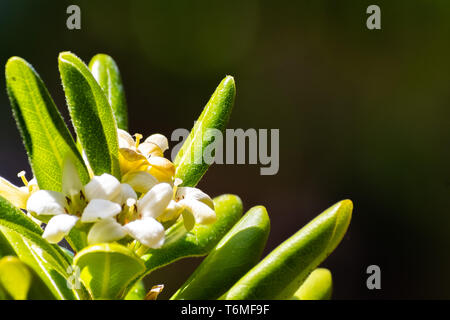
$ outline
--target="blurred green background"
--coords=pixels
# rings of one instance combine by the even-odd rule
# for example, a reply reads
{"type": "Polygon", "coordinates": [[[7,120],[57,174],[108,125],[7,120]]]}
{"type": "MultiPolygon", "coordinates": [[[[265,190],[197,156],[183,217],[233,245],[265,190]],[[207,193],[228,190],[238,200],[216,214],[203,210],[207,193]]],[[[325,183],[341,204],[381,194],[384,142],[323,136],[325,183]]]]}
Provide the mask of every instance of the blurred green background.
{"type": "MultiPolygon", "coordinates": [[[[280,128],[280,170],[276,176],[259,176],[259,166],[233,165],[216,165],[209,170],[199,186],[210,194],[235,193],[242,197],[246,209],[258,204],[266,205],[273,223],[266,254],[320,212],[339,200],[350,197],[355,203],[354,217],[349,232],[339,247],[324,265],[332,270],[335,284],[334,297],[340,299],[450,298],[450,74],[450,3],[446,1],[352,1],[348,0],[246,1],[172,1],[47,1],[1,0],[0,5],[0,60],[3,66],[11,55],[20,56],[31,62],[43,79],[62,113],[68,119],[62,87],[57,68],[57,56],[60,51],[71,50],[87,62],[95,53],[106,53],[114,57],[120,68],[127,94],[131,132],[170,134],[176,128],[190,128],[219,82],[227,74],[234,75],[237,86],[236,102],[229,128],[280,128]],[[366,7],[374,3],[381,7],[382,30],[371,31],[366,28],[366,7]],[[382,270],[381,290],[366,289],[366,267],[372,264],[378,264],[382,270]],[[82,29],[70,31],[66,27],[66,9],[72,3],[81,7],[82,29]]],[[[16,173],[25,168],[30,171],[19,135],[12,118],[4,80],[0,77],[0,175],[18,184],[16,173]]],[[[154,273],[148,279],[147,285],[166,283],[162,297],[168,297],[188,276],[201,259],[188,259],[154,273]]]]}

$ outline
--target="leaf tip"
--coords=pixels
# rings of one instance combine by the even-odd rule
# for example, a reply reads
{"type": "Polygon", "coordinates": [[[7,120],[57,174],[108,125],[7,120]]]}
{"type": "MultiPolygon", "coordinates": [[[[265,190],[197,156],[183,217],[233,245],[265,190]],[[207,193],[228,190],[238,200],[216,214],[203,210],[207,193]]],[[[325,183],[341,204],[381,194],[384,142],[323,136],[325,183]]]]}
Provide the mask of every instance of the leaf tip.
{"type": "Polygon", "coordinates": [[[228,75],[222,80],[221,85],[222,87],[226,89],[234,92],[236,91],[236,87],[234,77],[230,75],[228,75]]]}
{"type": "MultiPolygon", "coordinates": [[[[22,66],[30,66],[28,62],[22,58],[17,56],[13,56],[8,59],[8,60],[5,67],[5,73],[8,79],[8,75],[17,67],[22,66]]],[[[13,76],[11,80],[15,80],[13,76]]]]}

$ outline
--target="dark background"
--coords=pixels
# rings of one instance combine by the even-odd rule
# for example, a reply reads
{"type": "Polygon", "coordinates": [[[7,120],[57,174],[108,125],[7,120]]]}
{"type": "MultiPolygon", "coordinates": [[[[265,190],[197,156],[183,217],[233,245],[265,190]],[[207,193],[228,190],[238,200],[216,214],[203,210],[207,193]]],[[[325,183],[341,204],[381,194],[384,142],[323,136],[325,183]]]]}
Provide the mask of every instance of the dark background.
{"type": "MultiPolygon", "coordinates": [[[[320,1],[236,1],[41,1],[1,0],[0,5],[0,61],[2,65],[14,54],[31,62],[43,79],[64,116],[68,119],[57,63],[58,52],[70,50],[87,62],[96,52],[112,55],[120,67],[127,95],[130,119],[130,131],[145,134],[160,132],[168,136],[177,128],[190,128],[219,82],[227,74],[234,75],[237,87],[235,106],[228,128],[280,128],[280,170],[276,176],[259,176],[259,166],[219,165],[210,168],[199,186],[209,194],[236,193],[242,198],[246,209],[258,204],[266,206],[271,217],[272,228],[265,254],[330,205],[344,198],[352,198],[355,208],[350,230],[339,247],[323,264],[333,272],[335,286],[334,297],[340,299],[450,298],[450,211],[450,91],[450,3],[446,1],[320,1]],[[381,7],[382,30],[371,31],[366,28],[366,7],[374,3],[381,7]],[[66,8],[70,3],[81,6],[82,29],[71,31],[66,28],[66,8]],[[380,265],[382,271],[381,290],[370,291],[366,287],[366,267],[372,264],[380,265]]],[[[23,146],[11,114],[3,76],[0,80],[0,175],[18,184],[16,173],[25,168],[30,172],[23,146]]],[[[166,283],[164,297],[168,297],[187,277],[200,259],[187,259],[156,272],[148,278],[148,285],[166,283]]]]}

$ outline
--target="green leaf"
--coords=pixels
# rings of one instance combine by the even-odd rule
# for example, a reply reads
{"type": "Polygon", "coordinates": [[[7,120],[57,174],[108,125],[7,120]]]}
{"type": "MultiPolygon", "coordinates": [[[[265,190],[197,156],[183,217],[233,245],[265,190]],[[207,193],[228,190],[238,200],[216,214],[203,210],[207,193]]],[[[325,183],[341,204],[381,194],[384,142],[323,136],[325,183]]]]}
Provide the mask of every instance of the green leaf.
{"type": "Polygon", "coordinates": [[[227,76],[221,82],[215,91],[196,122],[190,134],[179,151],[175,159],[174,163],[176,167],[176,177],[183,181],[183,186],[195,186],[208,169],[209,164],[204,161],[203,152],[210,144],[214,142],[210,129],[215,129],[224,132],[230,116],[233,107],[235,94],[235,83],[232,76],[227,76]]]}
{"type": "Polygon", "coordinates": [[[80,59],[70,52],[62,52],[59,56],[59,68],[68,106],[75,130],[91,167],[95,175],[100,175],[104,173],[108,173],[113,175],[120,179],[120,169],[118,159],[118,142],[116,122],[110,105],[105,94],[86,65],[80,59]]]}
{"type": "Polygon", "coordinates": [[[215,210],[217,218],[216,222],[210,225],[201,225],[197,224],[190,232],[186,231],[183,221],[179,221],[166,231],[166,241],[162,248],[158,249],[149,249],[146,254],[141,257],[145,263],[147,269],[147,273],[151,271],[185,257],[203,256],[209,253],[220,240],[233,226],[239,219],[242,214],[242,202],[239,197],[232,195],[222,195],[214,199],[215,210]]]}
{"type": "Polygon", "coordinates": [[[258,299],[262,300],[269,299],[290,299],[312,270],[316,268],[338,245],[346,232],[351,219],[353,205],[350,200],[344,200],[334,205],[322,213],[291,237],[280,245],[236,283],[222,298],[227,299],[258,299]]]}
{"type": "Polygon", "coordinates": [[[11,102],[13,113],[22,136],[34,174],[41,189],[61,191],[62,187],[62,176],[64,160],[68,156],[73,158],[82,182],[87,184],[89,176],[83,160],[70,133],[56,107],[43,82],[31,65],[19,57],[11,57],[6,64],[6,81],[8,94],[11,102]]]}
{"type": "Polygon", "coordinates": [[[146,295],[146,290],[143,282],[142,281],[138,281],[131,289],[127,294],[124,299],[127,300],[144,300],[144,299],[146,295]]]}
{"type": "Polygon", "coordinates": [[[0,300],[6,299],[11,300],[13,299],[18,300],[53,300],[55,298],[47,286],[34,271],[34,270],[15,256],[7,256],[0,259],[0,300]],[[3,290],[3,298],[1,292],[3,290]]]}
{"type": "Polygon", "coordinates": [[[270,221],[266,209],[262,206],[256,206],[249,210],[240,220],[221,240],[185,283],[175,294],[171,299],[178,300],[196,300],[217,299],[223,294],[238,280],[259,261],[270,231],[270,221]]]}
{"type": "Polygon", "coordinates": [[[322,268],[318,268],[311,273],[300,287],[295,293],[291,299],[294,300],[328,300],[331,298],[332,290],[332,277],[331,273],[328,269],[322,268]]]}
{"type": "Polygon", "coordinates": [[[82,297],[83,291],[72,291],[67,285],[66,279],[68,278],[67,269],[71,263],[69,257],[62,251],[60,247],[49,243],[41,237],[42,231],[38,226],[21,211],[8,202],[4,198],[0,197],[0,253],[4,253],[17,256],[20,260],[28,265],[34,271],[50,290],[54,299],[76,299],[82,297]]]}
{"type": "Polygon", "coordinates": [[[105,243],[87,247],[78,253],[74,259],[74,265],[79,267],[81,280],[94,299],[118,299],[123,297],[127,293],[126,289],[145,269],[144,263],[129,249],[121,245],[114,243],[105,243]]]}
{"type": "Polygon", "coordinates": [[[24,300],[27,298],[28,292],[30,288],[32,280],[32,275],[27,266],[17,258],[8,256],[0,259],[0,284],[4,289],[13,299],[18,300],[24,300]]]}
{"type": "Polygon", "coordinates": [[[13,297],[9,295],[7,291],[2,286],[0,282],[0,300],[13,300],[13,297]]]}
{"type": "Polygon", "coordinates": [[[118,66],[112,58],[105,54],[98,54],[92,58],[89,64],[89,68],[97,81],[105,93],[110,105],[111,105],[117,124],[118,128],[128,131],[128,119],[126,99],[118,66]]]}

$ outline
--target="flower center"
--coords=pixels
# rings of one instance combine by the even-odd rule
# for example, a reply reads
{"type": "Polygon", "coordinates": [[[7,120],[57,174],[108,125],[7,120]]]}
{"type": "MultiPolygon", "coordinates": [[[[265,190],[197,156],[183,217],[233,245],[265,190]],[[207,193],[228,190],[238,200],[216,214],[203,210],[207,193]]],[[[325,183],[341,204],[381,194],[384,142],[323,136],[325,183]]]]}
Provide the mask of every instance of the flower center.
{"type": "Polygon", "coordinates": [[[120,224],[124,225],[141,217],[139,216],[138,212],[137,203],[135,199],[131,198],[129,198],[126,202],[126,203],[123,207],[122,212],[119,214],[117,219],[120,224]]]}
{"type": "Polygon", "coordinates": [[[75,193],[71,195],[67,195],[65,198],[66,200],[66,204],[65,208],[64,208],[66,212],[80,217],[85,207],[87,206],[88,202],[83,192],[80,189],[79,193],[75,193]]]}

